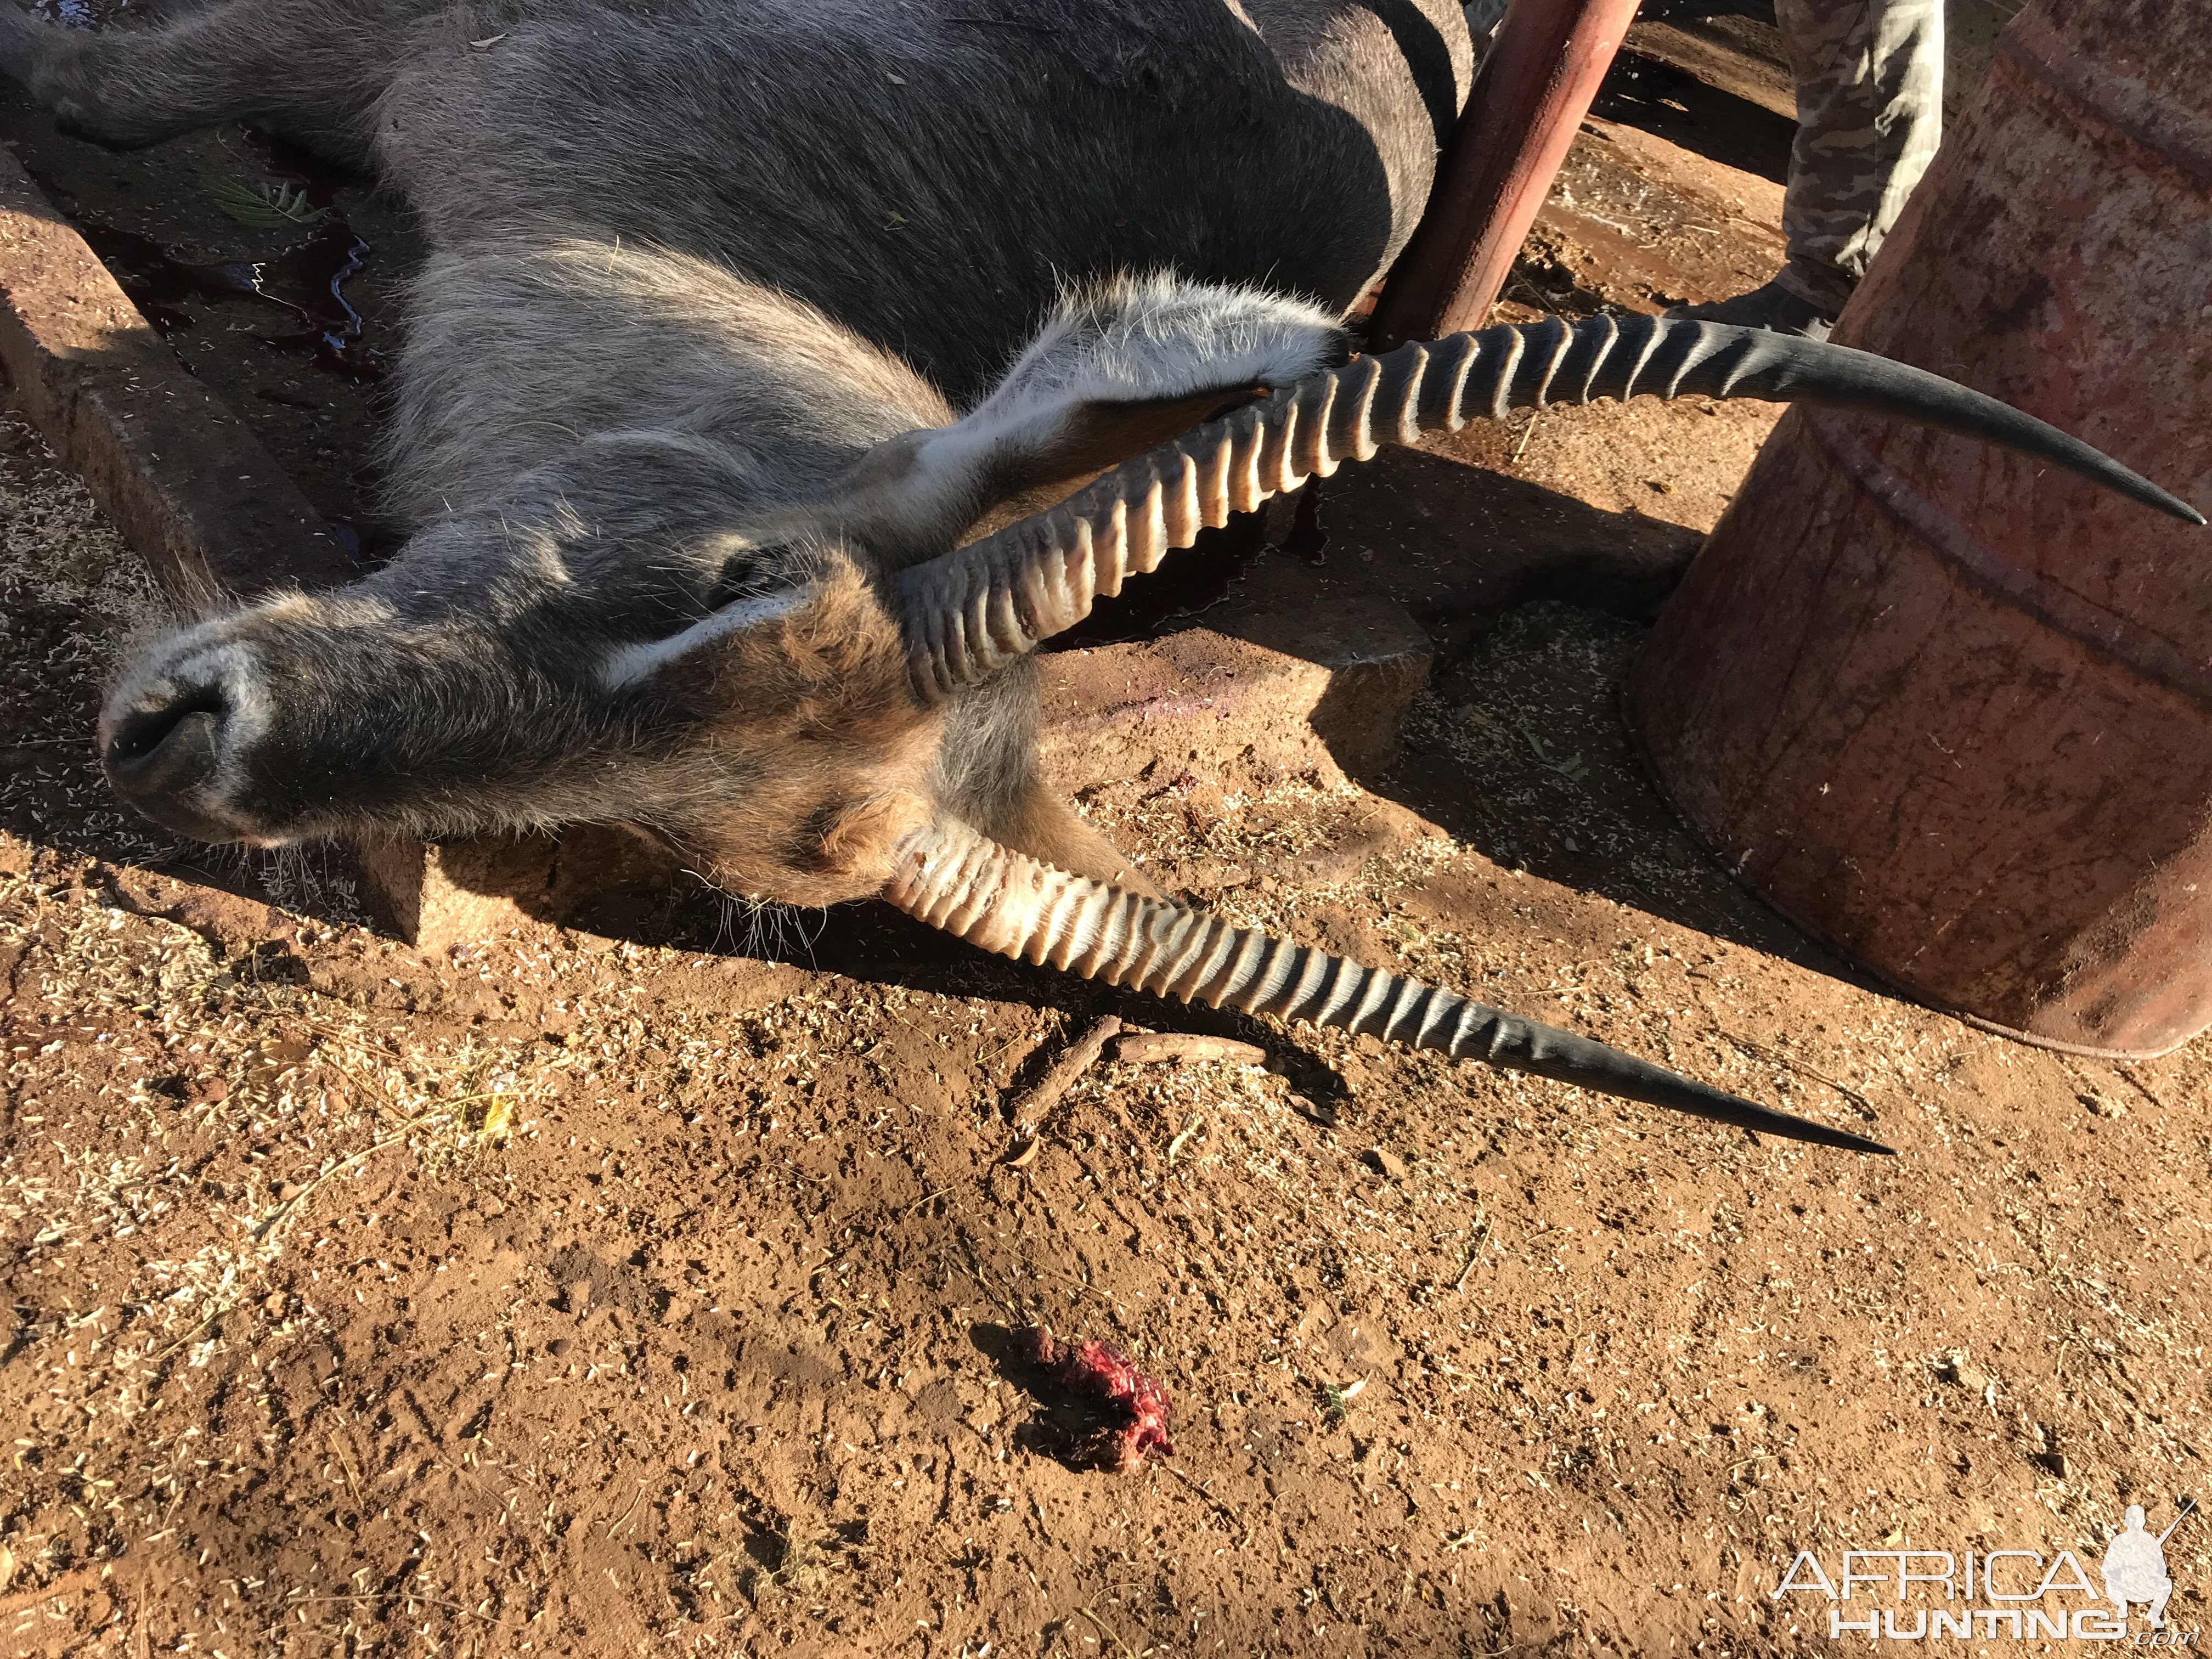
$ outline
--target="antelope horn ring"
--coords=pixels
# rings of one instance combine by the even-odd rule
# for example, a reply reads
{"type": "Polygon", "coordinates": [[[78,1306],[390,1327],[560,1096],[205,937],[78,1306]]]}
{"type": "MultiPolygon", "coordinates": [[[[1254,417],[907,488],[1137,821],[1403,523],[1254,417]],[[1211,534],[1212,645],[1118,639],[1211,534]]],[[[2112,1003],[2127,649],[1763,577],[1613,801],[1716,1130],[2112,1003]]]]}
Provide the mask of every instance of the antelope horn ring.
{"type": "Polygon", "coordinates": [[[1890,1153],[1881,1143],[1778,1112],[1689,1079],[1587,1037],[1520,1018],[1437,988],[1201,915],[1182,906],[1065,872],[1006,848],[957,820],[942,819],[907,836],[883,896],[904,911],[982,949],[1117,986],[1359,1033],[1534,1074],[1756,1131],[1858,1152],[1890,1153]]]}
{"type": "Polygon", "coordinates": [[[1062,503],[898,574],[900,607],[915,685],[933,702],[985,678],[1088,616],[1097,594],[1115,595],[1131,572],[1148,572],[1199,533],[1352,459],[1370,459],[1384,444],[1413,446],[1428,434],[1561,401],[1696,395],[1814,403],[1896,416],[1984,439],[2043,458],[2190,523],[2205,522],[2193,508],[2080,441],[1995,399],[1927,372],[1856,349],[1764,331],[1684,319],[1600,317],[1580,322],[1501,326],[1401,348],[1318,374],[1110,470],[1062,503]]]}

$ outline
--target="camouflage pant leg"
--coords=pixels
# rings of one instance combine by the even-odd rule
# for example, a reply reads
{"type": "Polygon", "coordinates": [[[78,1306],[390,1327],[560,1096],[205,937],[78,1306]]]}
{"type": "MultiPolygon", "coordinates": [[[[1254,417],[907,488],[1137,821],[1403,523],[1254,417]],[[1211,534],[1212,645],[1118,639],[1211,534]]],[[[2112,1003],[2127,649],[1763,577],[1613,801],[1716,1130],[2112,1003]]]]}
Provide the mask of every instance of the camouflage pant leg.
{"type": "Polygon", "coordinates": [[[1799,112],[1783,217],[1796,287],[1827,289],[1802,296],[1817,301],[1846,298],[1934,155],[1941,135],[1943,58],[1942,0],[1776,0],[1777,20],[1795,72],[1799,112]]]}

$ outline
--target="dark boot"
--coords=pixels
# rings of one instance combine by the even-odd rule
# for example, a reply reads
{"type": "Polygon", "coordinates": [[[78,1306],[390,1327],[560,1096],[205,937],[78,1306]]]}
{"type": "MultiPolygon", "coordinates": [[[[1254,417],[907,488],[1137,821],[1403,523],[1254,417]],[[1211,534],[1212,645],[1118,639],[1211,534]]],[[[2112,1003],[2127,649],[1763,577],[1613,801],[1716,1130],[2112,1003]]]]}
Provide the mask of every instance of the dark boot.
{"type": "Polygon", "coordinates": [[[1787,266],[1775,279],[1755,289],[1724,301],[1668,308],[1668,317],[1735,325],[1826,340],[1848,294],[1848,288],[1835,282],[1812,280],[1787,266]]]}

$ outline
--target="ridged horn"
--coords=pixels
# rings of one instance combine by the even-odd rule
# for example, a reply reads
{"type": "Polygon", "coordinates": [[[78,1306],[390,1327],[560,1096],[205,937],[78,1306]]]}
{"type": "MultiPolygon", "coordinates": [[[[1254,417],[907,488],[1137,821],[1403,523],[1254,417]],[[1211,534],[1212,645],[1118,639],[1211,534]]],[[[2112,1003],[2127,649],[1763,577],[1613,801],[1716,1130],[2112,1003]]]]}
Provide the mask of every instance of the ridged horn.
{"type": "Polygon", "coordinates": [[[1638,395],[1733,397],[1813,403],[1899,416],[2037,455],[2191,524],[2205,523],[2197,510],[2081,441],[1999,401],[1920,369],[1855,349],[1795,336],[1681,319],[1599,317],[1578,322],[1500,326],[1399,349],[1321,373],[1113,469],[1062,503],[899,574],[903,623],[917,690],[931,702],[980,680],[1088,615],[1097,594],[1116,594],[1127,574],[1152,571],[1169,551],[1188,545],[1200,532],[1388,444],[1413,445],[1426,434],[1553,403],[1638,395]]]}
{"type": "Polygon", "coordinates": [[[1890,1154],[1881,1143],[1771,1109],[1691,1080],[1589,1038],[1520,1018],[1437,988],[1211,918],[1177,905],[1060,871],[1003,847],[957,820],[941,818],[902,842],[884,897],[913,916],[993,952],[1157,994],[1384,1037],[1763,1133],[1854,1152],[1890,1154]]]}

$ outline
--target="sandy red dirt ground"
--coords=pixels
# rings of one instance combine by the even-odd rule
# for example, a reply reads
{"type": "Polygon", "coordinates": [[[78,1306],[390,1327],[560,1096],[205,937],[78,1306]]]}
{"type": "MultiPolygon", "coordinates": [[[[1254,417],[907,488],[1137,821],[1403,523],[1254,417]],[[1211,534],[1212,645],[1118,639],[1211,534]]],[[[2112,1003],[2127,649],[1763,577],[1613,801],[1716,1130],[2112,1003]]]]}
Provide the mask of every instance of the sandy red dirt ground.
{"type": "MultiPolygon", "coordinates": [[[[1642,631],[1626,590],[1504,610],[1515,588],[1434,553],[1438,525],[1484,511],[1502,563],[1540,540],[1612,536],[1662,575],[1723,507],[1771,412],[1693,405],[1553,411],[1398,467],[1408,505],[1340,508],[1332,569],[1371,569],[1437,634],[1438,668],[1389,767],[1284,766],[1176,746],[1098,776],[1060,750],[1067,789],[1161,884],[1224,914],[1439,981],[1896,1146],[1887,1161],[1796,1147],[1355,1039],[1162,1005],[976,956],[884,913],[752,914],[695,893],[627,937],[519,917],[495,937],[426,951],[377,934],[312,860],[214,860],[125,817],[88,757],[100,675],[155,600],[124,549],[21,421],[0,410],[0,1650],[33,1655],[1819,1655],[1839,1652],[1818,1595],[1772,1595],[1799,1552],[2024,1550],[2096,1567],[2130,1502],[2160,1529],[2206,1480],[2205,1309],[2212,1076],[2202,1042],[2162,1060],[2112,1064],[2026,1049],[1894,999],[1795,933],[1716,871],[1637,771],[1615,707],[1642,631]],[[1116,1475],[1083,1454],[1099,1419],[1027,1357],[1034,1327],[1119,1347],[1170,1394],[1174,1452],[1116,1475]],[[1259,1044],[1267,1063],[1097,1064],[1045,1116],[1036,1156],[1013,1166],[1015,1101],[1096,1017],[1215,1034],[1259,1044]]],[[[1523,308],[1650,307],[1751,273],[1771,253],[1777,187],[1597,120],[1508,296],[1523,308]]],[[[2212,1522],[2197,1515],[2166,1545],[2176,1630],[2198,1628],[2212,1588],[2212,1522]]],[[[1998,1655],[2060,1647],[1987,1635],[1957,1648],[1998,1655]]]]}
{"type": "MultiPolygon", "coordinates": [[[[1802,1150],[1363,1042],[1164,1007],[969,955],[884,917],[807,918],[807,936],[649,947],[538,924],[433,957],[357,927],[295,867],[179,879],[183,853],[133,829],[107,801],[82,747],[107,618],[138,602],[126,557],[18,423],[9,427],[0,940],[7,1054],[0,1184],[11,1327],[0,1372],[0,1618],[23,1653],[1241,1653],[1827,1652],[1823,1601],[1768,1596],[1795,1552],[1913,1547],[2099,1553],[2129,1500],[2163,1515],[2202,1482],[2208,1086],[2202,1052],[2124,1066],[2027,1051],[1862,986],[1713,872],[1632,770],[1611,703],[1637,628],[1558,605],[1510,612],[1420,700],[1401,765],[1381,779],[1215,777],[1093,792],[1085,806],[1170,884],[1227,912],[1456,985],[1897,1146],[1893,1162],[1802,1150]],[[1010,1334],[1029,1324],[1121,1345],[1170,1390],[1176,1453],[1127,1478],[1073,1466],[1071,1402],[1026,1386],[1010,1334]],[[1096,1066],[1049,1116],[1037,1158],[1009,1170],[1008,1101],[1094,1013],[1249,1037],[1268,1066],[1096,1066]]],[[[2201,1620],[2212,1528],[2170,1543],[2178,1626],[2201,1620]]]]}

